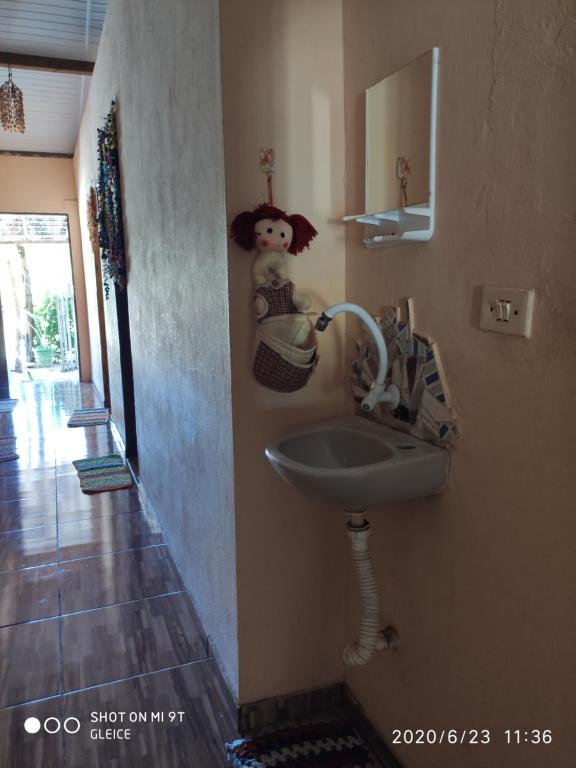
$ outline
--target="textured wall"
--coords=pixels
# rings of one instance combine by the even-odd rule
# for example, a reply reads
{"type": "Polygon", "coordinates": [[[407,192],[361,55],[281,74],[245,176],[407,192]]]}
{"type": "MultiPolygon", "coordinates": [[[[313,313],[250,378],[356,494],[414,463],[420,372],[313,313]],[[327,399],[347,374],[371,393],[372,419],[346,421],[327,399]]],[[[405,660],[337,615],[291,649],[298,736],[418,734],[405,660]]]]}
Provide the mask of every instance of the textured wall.
{"type": "Polygon", "coordinates": [[[90,381],[92,373],[91,362],[91,354],[82,248],[72,160],[63,158],[46,158],[15,156],[0,156],[0,213],[44,213],[67,214],[69,218],[69,227],[76,305],[81,372],[82,380],[90,381]]]}
{"type": "MultiPolygon", "coordinates": [[[[320,365],[305,389],[293,394],[277,394],[259,385],[251,375],[255,321],[252,310],[251,256],[230,242],[229,259],[236,487],[241,700],[245,702],[272,695],[328,684],[341,679],[340,651],[344,643],[343,587],[348,555],[343,512],[306,499],[276,476],[263,455],[268,441],[301,426],[345,412],[343,344],[344,323],[340,317],[320,339],[320,365]]],[[[311,294],[315,311],[344,299],[344,226],[337,221],[344,208],[344,145],[341,5],[330,0],[292,0],[225,0],[221,3],[227,218],[264,201],[267,183],[258,166],[259,147],[272,146],[276,150],[275,203],[291,212],[304,213],[320,232],[308,251],[288,259],[291,276],[300,290],[311,294]]]]}
{"type": "Polygon", "coordinates": [[[380,730],[389,738],[393,728],[492,728],[492,746],[396,746],[404,765],[410,768],[499,768],[573,765],[576,748],[573,710],[576,670],[573,660],[576,645],[574,473],[576,458],[572,404],[576,395],[575,201],[575,4],[566,0],[461,1],[447,0],[344,0],[344,24],[347,138],[347,209],[355,213],[363,203],[362,90],[435,45],[440,45],[437,232],[430,243],[366,252],[360,245],[361,230],[350,224],[347,252],[347,298],[373,310],[402,296],[415,296],[417,327],[437,339],[463,426],[462,443],[454,454],[449,489],[439,498],[373,513],[373,550],[382,592],[383,618],[399,627],[403,647],[396,655],[381,654],[367,667],[345,676],[380,730]],[[534,338],[527,340],[479,331],[477,287],[487,284],[536,288],[534,338]],[[504,746],[504,729],[553,728],[552,746],[504,746]]]}
{"type": "MultiPolygon", "coordinates": [[[[90,123],[89,127],[81,130],[73,161],[73,167],[77,190],[78,202],[77,206],[83,254],[85,282],[87,299],[87,314],[91,344],[90,348],[91,356],[92,382],[102,398],[104,393],[99,325],[96,292],[96,280],[92,247],[88,233],[87,218],[87,197],[91,181],[96,181],[97,171],[95,129],[92,125],[93,117],[87,118],[91,108],[90,99],[86,105],[84,119],[90,123]]],[[[108,357],[118,350],[112,338],[108,344],[108,357]]],[[[116,400],[121,394],[121,389],[116,394],[116,400]]],[[[115,413],[115,423],[119,422],[115,413]]],[[[120,364],[117,360],[115,370],[120,364]]]]}
{"type": "MultiPolygon", "coordinates": [[[[124,208],[129,259],[129,300],[141,479],[160,518],[166,536],[233,689],[237,691],[237,647],[228,302],[219,62],[218,5],[214,0],[112,0],[109,8],[77,151],[77,173],[80,200],[84,201],[90,179],[96,177],[96,134],[113,98],[117,98],[124,208]]],[[[119,374],[114,328],[113,298],[106,305],[113,412],[119,414],[119,374]]],[[[97,333],[96,302],[93,271],[89,289],[93,333],[97,333]]]]}

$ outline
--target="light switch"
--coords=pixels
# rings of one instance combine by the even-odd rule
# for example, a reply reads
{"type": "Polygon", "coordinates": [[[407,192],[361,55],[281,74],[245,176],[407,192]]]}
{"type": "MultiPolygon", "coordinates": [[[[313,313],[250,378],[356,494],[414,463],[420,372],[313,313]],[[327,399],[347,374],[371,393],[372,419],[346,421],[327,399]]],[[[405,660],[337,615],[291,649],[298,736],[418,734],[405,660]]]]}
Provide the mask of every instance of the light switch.
{"type": "Polygon", "coordinates": [[[480,328],[484,330],[527,337],[531,335],[534,298],[534,290],[526,289],[491,287],[483,287],[480,321],[480,328]]]}
{"type": "Polygon", "coordinates": [[[509,300],[501,299],[497,299],[491,308],[495,320],[499,322],[506,322],[506,323],[510,321],[511,307],[511,303],[509,300]]]}

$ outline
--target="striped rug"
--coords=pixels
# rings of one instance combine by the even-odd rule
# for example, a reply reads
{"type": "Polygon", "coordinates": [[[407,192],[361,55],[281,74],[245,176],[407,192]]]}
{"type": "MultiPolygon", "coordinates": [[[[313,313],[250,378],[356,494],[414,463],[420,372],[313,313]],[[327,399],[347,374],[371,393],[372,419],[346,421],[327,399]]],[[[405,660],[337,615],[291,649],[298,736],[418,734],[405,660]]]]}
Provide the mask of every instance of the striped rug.
{"type": "Polygon", "coordinates": [[[132,477],[120,455],[116,454],[111,454],[101,457],[93,457],[76,460],[72,462],[77,471],[80,482],[80,488],[85,493],[90,494],[127,488],[132,485],[132,477]]]}
{"type": "Polygon", "coordinates": [[[16,459],[19,457],[15,450],[17,437],[13,436],[7,436],[5,437],[0,437],[0,461],[6,461],[16,459]]]}
{"type": "Polygon", "coordinates": [[[75,410],[68,421],[68,427],[82,427],[104,425],[108,423],[109,419],[109,409],[105,408],[85,408],[75,410]]]}
{"type": "Polygon", "coordinates": [[[121,467],[90,470],[79,472],[80,486],[83,493],[88,494],[117,490],[131,487],[132,483],[132,477],[126,467],[121,467]]]}
{"type": "Polygon", "coordinates": [[[124,466],[124,462],[121,456],[117,454],[111,454],[105,456],[80,459],[72,462],[78,472],[83,472],[88,470],[120,467],[124,466]]]}
{"type": "Polygon", "coordinates": [[[377,764],[363,741],[347,718],[328,722],[314,722],[276,730],[246,739],[241,739],[225,745],[229,762],[233,768],[312,768],[374,768],[377,764]]]}

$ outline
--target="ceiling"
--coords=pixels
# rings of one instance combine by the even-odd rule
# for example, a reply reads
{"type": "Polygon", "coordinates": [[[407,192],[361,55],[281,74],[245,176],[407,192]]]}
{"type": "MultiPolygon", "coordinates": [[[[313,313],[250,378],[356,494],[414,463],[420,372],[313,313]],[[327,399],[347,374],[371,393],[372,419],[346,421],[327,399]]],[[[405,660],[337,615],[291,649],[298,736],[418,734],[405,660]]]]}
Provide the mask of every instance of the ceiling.
{"type": "MultiPolygon", "coordinates": [[[[107,0],[0,0],[0,52],[85,61],[94,61],[107,7],[107,0]]],[[[13,81],[23,92],[26,130],[24,134],[5,132],[0,126],[0,151],[73,154],[90,81],[90,75],[20,69],[13,65],[13,81]]],[[[7,66],[0,64],[0,84],[7,79],[7,66]]]]}

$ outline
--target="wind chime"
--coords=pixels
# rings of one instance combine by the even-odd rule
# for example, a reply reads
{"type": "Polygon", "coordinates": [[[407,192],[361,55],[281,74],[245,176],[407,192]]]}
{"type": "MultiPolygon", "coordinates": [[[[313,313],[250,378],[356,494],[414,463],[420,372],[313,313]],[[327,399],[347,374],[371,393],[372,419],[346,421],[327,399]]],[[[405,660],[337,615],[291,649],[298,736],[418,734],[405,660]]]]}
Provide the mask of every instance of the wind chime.
{"type": "Polygon", "coordinates": [[[0,87],[0,122],[4,131],[25,133],[25,123],[22,91],[13,82],[11,65],[8,65],[8,80],[3,83],[0,87]]]}

